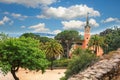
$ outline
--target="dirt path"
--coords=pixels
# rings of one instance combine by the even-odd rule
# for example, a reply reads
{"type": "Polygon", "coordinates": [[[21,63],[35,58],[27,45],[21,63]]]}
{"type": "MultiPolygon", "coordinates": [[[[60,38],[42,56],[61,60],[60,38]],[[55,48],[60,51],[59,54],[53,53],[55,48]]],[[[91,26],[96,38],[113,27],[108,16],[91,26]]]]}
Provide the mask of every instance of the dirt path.
{"type": "MultiPolygon", "coordinates": [[[[50,71],[52,70],[45,70],[47,71],[43,74],[42,75],[40,70],[39,72],[24,70],[25,69],[21,69],[17,72],[17,76],[18,76],[20,80],[59,80],[59,77],[60,79],[63,75],[64,77],[64,71],[65,73],[66,69],[57,69],[50,71]]],[[[5,76],[4,76],[0,74],[0,80],[14,80],[11,74],[9,73],[5,76]]]]}

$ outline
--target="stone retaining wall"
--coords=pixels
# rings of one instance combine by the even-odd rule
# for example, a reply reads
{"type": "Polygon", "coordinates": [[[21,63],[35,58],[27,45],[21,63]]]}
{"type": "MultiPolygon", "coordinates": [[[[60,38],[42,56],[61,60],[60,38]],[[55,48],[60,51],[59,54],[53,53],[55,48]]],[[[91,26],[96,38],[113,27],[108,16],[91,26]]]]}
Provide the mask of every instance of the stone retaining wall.
{"type": "Polygon", "coordinates": [[[109,58],[105,58],[105,57],[101,60],[95,63],[93,66],[89,67],[82,72],[81,72],[76,75],[75,75],[68,79],[69,80],[120,80],[120,49],[116,50],[118,51],[115,51],[113,55],[109,58]]]}

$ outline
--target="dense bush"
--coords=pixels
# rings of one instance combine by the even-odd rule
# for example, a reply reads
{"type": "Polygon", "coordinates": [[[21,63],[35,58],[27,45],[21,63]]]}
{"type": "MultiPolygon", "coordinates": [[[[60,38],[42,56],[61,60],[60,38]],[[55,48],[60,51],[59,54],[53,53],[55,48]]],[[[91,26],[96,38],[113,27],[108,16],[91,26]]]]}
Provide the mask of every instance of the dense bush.
{"type": "Polygon", "coordinates": [[[62,78],[59,79],[61,80],[67,80],[67,78],[66,77],[62,77],[62,78]]]}
{"type": "Polygon", "coordinates": [[[54,67],[67,67],[71,60],[72,59],[62,59],[54,61],[54,67]]]}
{"type": "Polygon", "coordinates": [[[61,80],[66,80],[71,76],[78,73],[78,72],[82,71],[93,63],[95,63],[93,62],[97,60],[97,56],[96,58],[95,54],[90,53],[90,51],[81,51],[82,53],[77,56],[73,58],[68,67],[67,71],[65,73],[65,77],[61,78],[61,80]]]}

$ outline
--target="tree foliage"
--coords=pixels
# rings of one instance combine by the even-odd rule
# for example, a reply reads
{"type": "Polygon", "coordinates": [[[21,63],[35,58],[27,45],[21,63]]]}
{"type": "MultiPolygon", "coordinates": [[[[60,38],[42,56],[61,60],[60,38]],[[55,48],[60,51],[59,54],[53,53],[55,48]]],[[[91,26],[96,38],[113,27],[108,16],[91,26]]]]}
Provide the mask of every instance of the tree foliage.
{"type": "Polygon", "coordinates": [[[30,37],[38,40],[44,44],[47,42],[48,42],[52,39],[47,37],[42,37],[39,35],[32,33],[25,33],[20,36],[21,37],[26,37],[26,38],[30,37]]]}
{"type": "Polygon", "coordinates": [[[57,34],[55,37],[55,39],[60,40],[71,40],[69,41],[73,40],[73,37],[75,39],[79,37],[79,33],[77,31],[73,30],[64,30],[66,31],[62,31],[62,32],[57,34]]]}
{"type": "Polygon", "coordinates": [[[76,53],[76,51],[73,53],[77,54],[77,55],[77,56],[73,58],[68,67],[67,71],[65,73],[65,78],[63,80],[65,79],[66,80],[73,75],[79,73],[79,72],[84,70],[85,69],[97,60],[97,57],[95,56],[96,55],[87,50],[83,50],[78,48],[77,52],[82,52],[78,55],[78,53],[76,53]],[[81,51],[78,51],[79,50],[81,51]]]}
{"type": "Polygon", "coordinates": [[[7,73],[9,71],[11,71],[12,74],[15,79],[15,80],[19,80],[20,79],[16,76],[15,72],[19,70],[17,69],[21,68],[19,67],[31,70],[42,70],[43,73],[48,64],[48,61],[46,59],[45,52],[39,49],[39,41],[32,38],[26,38],[22,37],[20,38],[10,38],[0,42],[0,62],[2,70],[7,73]]]}
{"type": "MultiPolygon", "coordinates": [[[[62,32],[57,34],[55,37],[56,40],[60,41],[60,42],[62,45],[64,49],[64,52],[70,51],[69,50],[73,41],[76,40],[80,40],[81,38],[81,37],[77,31],[73,30],[64,30],[66,31],[62,31],[62,32]],[[67,49],[68,49],[68,50],[67,51],[67,49]]],[[[68,56],[67,57],[69,56],[66,54],[64,54],[68,56]]]]}
{"type": "Polygon", "coordinates": [[[44,45],[46,42],[50,42],[52,39],[53,38],[44,37],[40,37],[39,41],[40,39],[40,43],[41,41],[44,45]]]}
{"type": "Polygon", "coordinates": [[[106,36],[106,35],[111,33],[112,31],[113,33],[113,30],[109,28],[109,29],[104,30],[106,31],[100,32],[100,36],[106,36]]]}
{"type": "MultiPolygon", "coordinates": [[[[120,28],[116,27],[113,28],[115,29],[111,29],[111,32],[107,34],[104,35],[104,42],[105,46],[103,46],[104,51],[107,53],[110,51],[112,51],[118,49],[120,46],[120,28]]],[[[107,30],[103,31],[104,32],[107,30]]],[[[102,34],[101,36],[103,36],[102,34]]]]}
{"type": "Polygon", "coordinates": [[[72,55],[78,56],[79,55],[84,52],[83,51],[79,46],[78,48],[73,51],[72,55]]]}
{"type": "Polygon", "coordinates": [[[23,37],[28,38],[28,37],[33,38],[39,40],[40,38],[40,36],[33,33],[25,33],[23,34],[19,37],[23,37]]]}
{"type": "Polygon", "coordinates": [[[94,35],[92,36],[91,37],[89,43],[88,47],[89,45],[89,47],[93,47],[94,52],[97,53],[98,50],[99,52],[99,47],[102,47],[104,44],[104,40],[103,42],[104,38],[98,35],[94,35]]]}
{"type": "Polygon", "coordinates": [[[51,40],[51,41],[46,43],[45,46],[45,52],[48,59],[49,60],[51,61],[51,71],[53,68],[53,61],[58,57],[63,54],[63,49],[61,45],[62,44],[60,44],[55,40],[51,40]]]}

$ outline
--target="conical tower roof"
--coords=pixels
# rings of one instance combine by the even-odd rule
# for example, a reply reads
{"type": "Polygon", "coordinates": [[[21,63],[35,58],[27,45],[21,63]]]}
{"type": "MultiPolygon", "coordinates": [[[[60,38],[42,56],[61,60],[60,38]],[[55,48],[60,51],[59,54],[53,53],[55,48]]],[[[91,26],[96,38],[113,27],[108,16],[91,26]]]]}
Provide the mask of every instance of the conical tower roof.
{"type": "Polygon", "coordinates": [[[87,13],[86,20],[86,24],[85,28],[88,27],[90,27],[89,22],[89,13],[87,13]]]}

